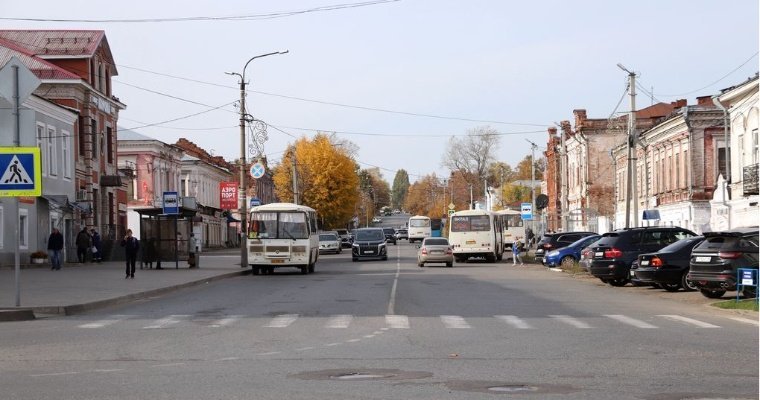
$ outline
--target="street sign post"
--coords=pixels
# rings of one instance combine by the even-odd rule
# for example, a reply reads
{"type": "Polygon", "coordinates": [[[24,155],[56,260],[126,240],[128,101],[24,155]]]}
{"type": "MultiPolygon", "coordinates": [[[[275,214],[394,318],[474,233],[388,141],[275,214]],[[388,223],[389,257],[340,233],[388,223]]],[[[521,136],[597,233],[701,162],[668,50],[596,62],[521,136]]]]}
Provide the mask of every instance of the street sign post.
{"type": "Polygon", "coordinates": [[[532,203],[521,203],[521,218],[524,220],[532,220],[533,212],[532,214],[533,207],[532,203]]]}
{"type": "Polygon", "coordinates": [[[251,166],[250,170],[250,174],[253,178],[258,179],[260,178],[265,174],[266,170],[264,166],[261,162],[256,162],[251,166]]]}
{"type": "Polygon", "coordinates": [[[175,191],[171,192],[163,192],[163,213],[166,214],[175,215],[179,214],[179,203],[178,192],[175,191]]]}

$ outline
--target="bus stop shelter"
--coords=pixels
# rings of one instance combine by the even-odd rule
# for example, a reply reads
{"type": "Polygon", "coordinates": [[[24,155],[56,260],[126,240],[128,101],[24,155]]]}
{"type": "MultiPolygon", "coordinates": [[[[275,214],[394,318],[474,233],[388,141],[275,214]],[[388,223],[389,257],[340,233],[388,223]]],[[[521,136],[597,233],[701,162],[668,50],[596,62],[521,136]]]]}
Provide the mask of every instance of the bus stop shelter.
{"type": "Polygon", "coordinates": [[[193,219],[196,215],[196,210],[180,206],[178,214],[163,214],[163,208],[145,208],[133,210],[140,215],[139,225],[140,233],[140,260],[143,265],[150,262],[161,266],[161,262],[175,262],[175,268],[179,268],[179,260],[188,261],[188,241],[192,228],[193,219]]]}

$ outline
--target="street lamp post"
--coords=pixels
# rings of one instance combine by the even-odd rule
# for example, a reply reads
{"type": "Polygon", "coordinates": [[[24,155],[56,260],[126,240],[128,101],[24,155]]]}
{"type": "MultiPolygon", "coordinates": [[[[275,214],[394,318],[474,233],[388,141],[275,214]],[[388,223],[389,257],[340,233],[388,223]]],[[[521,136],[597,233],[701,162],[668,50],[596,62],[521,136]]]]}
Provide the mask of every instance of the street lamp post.
{"type": "Polygon", "coordinates": [[[248,264],[247,257],[247,247],[246,243],[247,237],[247,215],[245,173],[246,164],[245,143],[245,126],[247,118],[245,103],[245,88],[246,84],[245,77],[245,71],[250,62],[255,59],[273,55],[288,53],[288,50],[281,52],[273,52],[252,57],[245,64],[241,74],[233,72],[226,74],[240,76],[240,116],[239,120],[240,136],[240,166],[239,177],[240,181],[239,186],[239,208],[241,224],[241,268],[246,268],[248,264]]]}

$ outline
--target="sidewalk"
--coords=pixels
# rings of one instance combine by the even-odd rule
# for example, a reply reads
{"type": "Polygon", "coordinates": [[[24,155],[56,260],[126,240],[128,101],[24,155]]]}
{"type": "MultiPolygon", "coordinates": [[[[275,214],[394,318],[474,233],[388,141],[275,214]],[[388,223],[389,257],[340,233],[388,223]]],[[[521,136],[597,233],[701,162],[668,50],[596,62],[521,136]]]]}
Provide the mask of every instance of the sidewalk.
{"type": "MultiPolygon", "coordinates": [[[[216,280],[248,273],[251,269],[239,267],[239,251],[222,250],[202,253],[200,259],[200,268],[188,269],[188,264],[184,261],[179,261],[179,269],[175,269],[175,262],[162,262],[163,270],[149,269],[141,269],[138,261],[134,279],[125,279],[125,261],[78,264],[65,264],[61,270],[53,271],[49,267],[21,269],[20,280],[20,309],[31,309],[36,315],[47,314],[56,314],[69,315],[148,297],[164,294],[175,290],[216,280]]],[[[16,289],[14,268],[0,268],[0,310],[16,309],[15,304],[16,289]]]]}

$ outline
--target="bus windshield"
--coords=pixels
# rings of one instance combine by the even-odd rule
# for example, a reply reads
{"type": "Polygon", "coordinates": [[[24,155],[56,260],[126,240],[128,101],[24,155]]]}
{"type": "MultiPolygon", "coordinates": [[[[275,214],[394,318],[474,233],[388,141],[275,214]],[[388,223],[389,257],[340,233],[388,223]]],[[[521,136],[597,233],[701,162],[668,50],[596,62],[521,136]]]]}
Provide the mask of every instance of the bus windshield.
{"type": "Polygon", "coordinates": [[[410,219],[409,224],[409,228],[414,227],[418,228],[423,227],[429,227],[430,225],[430,219],[410,219]]]}
{"type": "Polygon", "coordinates": [[[489,216],[485,215],[479,215],[475,216],[453,216],[451,223],[451,232],[490,231],[490,225],[489,216]]]}
{"type": "Polygon", "coordinates": [[[306,214],[302,212],[252,212],[251,217],[249,235],[250,238],[289,239],[305,239],[309,238],[306,214]]]}
{"type": "Polygon", "coordinates": [[[511,228],[518,227],[523,227],[523,220],[520,215],[507,215],[506,218],[507,223],[507,227],[511,228]]]}

